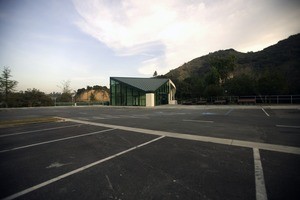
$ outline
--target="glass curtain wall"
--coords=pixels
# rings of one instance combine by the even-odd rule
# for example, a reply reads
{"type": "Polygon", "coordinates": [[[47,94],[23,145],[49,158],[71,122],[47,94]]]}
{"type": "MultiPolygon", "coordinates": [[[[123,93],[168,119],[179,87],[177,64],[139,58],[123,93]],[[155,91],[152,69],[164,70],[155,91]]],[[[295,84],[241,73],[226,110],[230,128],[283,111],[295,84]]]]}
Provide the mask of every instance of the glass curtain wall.
{"type": "Polygon", "coordinates": [[[168,104],[168,100],[169,88],[169,82],[167,82],[164,84],[155,91],[155,105],[161,105],[168,104]]]}
{"type": "Polygon", "coordinates": [[[111,105],[116,106],[146,106],[146,93],[131,86],[121,82],[111,79],[110,80],[110,85],[111,89],[110,91],[111,101],[111,105]]]}
{"type": "Polygon", "coordinates": [[[116,100],[115,91],[115,84],[116,84],[114,80],[110,79],[110,105],[116,105],[115,98],[116,100]]]}

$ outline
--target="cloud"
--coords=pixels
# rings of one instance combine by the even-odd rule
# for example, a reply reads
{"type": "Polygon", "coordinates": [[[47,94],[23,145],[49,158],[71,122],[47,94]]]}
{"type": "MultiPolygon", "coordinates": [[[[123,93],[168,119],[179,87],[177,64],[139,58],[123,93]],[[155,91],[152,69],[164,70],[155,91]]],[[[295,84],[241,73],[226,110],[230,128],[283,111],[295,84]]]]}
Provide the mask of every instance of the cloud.
{"type": "Polygon", "coordinates": [[[300,17],[299,4],[294,1],[286,1],[268,0],[264,1],[256,0],[252,1],[242,0],[225,1],[227,0],[209,1],[154,0],[149,3],[143,1],[127,0],[122,1],[96,0],[74,0],[75,7],[82,19],[76,23],[81,30],[104,43],[118,54],[123,56],[147,54],[149,58],[140,64],[139,72],[142,74],[152,75],[155,69],[162,74],[194,58],[219,49],[234,48],[241,51],[254,51],[259,50],[278,41],[290,35],[300,31],[300,26],[297,21],[300,17]],[[148,53],[153,51],[157,52],[158,48],[164,49],[159,55],[148,53]]]}

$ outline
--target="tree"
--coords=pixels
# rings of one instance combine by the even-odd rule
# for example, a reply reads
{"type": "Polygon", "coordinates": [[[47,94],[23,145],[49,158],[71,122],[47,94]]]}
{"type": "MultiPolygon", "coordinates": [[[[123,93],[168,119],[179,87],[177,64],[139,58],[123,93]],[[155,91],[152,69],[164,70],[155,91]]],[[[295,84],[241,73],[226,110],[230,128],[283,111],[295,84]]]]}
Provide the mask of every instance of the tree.
{"type": "Polygon", "coordinates": [[[210,72],[206,75],[205,80],[205,82],[207,86],[210,85],[219,85],[220,75],[218,71],[215,67],[211,67],[210,72]]]}
{"type": "Polygon", "coordinates": [[[9,99],[8,104],[9,107],[27,107],[46,106],[52,106],[53,104],[53,102],[50,96],[45,94],[45,93],[40,91],[37,89],[26,89],[28,90],[24,92],[22,91],[18,92],[14,92],[9,95],[9,99]]]}
{"type": "Polygon", "coordinates": [[[64,81],[60,84],[62,85],[57,87],[60,87],[62,89],[62,93],[60,97],[56,100],[58,101],[65,102],[72,102],[72,90],[70,86],[70,80],[66,80],[68,81],[64,81]]]}
{"type": "Polygon", "coordinates": [[[176,98],[181,100],[186,99],[184,100],[189,99],[190,99],[192,94],[192,87],[191,78],[188,78],[186,79],[181,82],[179,82],[176,84],[177,88],[176,94],[176,98]]]}
{"type": "Polygon", "coordinates": [[[193,85],[192,90],[192,96],[197,98],[203,96],[204,88],[205,90],[204,83],[203,79],[202,79],[198,77],[199,78],[194,78],[192,82],[193,85]]]}
{"type": "Polygon", "coordinates": [[[228,78],[229,73],[233,71],[236,65],[236,60],[235,56],[232,55],[225,58],[214,58],[210,61],[210,65],[216,68],[219,74],[221,80],[224,84],[228,78]]]}
{"type": "Polygon", "coordinates": [[[282,94],[286,94],[288,91],[288,86],[286,80],[283,75],[280,72],[274,71],[270,70],[266,70],[258,80],[257,82],[257,86],[259,94],[266,95],[282,94]]]}
{"type": "Polygon", "coordinates": [[[70,82],[71,84],[70,80],[64,81],[66,80],[62,81],[61,86],[57,86],[60,87],[62,89],[62,93],[70,93],[71,94],[72,89],[70,87],[70,82]]]}
{"type": "Polygon", "coordinates": [[[153,77],[157,77],[158,73],[157,75],[157,71],[155,71],[153,75],[153,77]]]}
{"type": "Polygon", "coordinates": [[[236,95],[240,96],[245,95],[255,95],[256,93],[256,87],[255,89],[256,80],[248,75],[244,74],[239,75],[227,81],[224,86],[225,88],[228,92],[228,94],[232,95],[236,95]]]}
{"type": "Polygon", "coordinates": [[[221,86],[212,84],[210,85],[209,85],[205,88],[204,92],[204,96],[208,98],[209,97],[213,97],[222,96],[223,94],[223,88],[221,86]]]}
{"type": "Polygon", "coordinates": [[[88,91],[93,89],[93,87],[89,86],[87,86],[87,89],[88,91]]]}
{"type": "Polygon", "coordinates": [[[53,102],[50,96],[46,95],[45,93],[38,90],[39,89],[32,88],[34,89],[26,89],[28,90],[23,93],[23,106],[33,107],[42,106],[52,106],[53,104],[53,102]]]}
{"type": "Polygon", "coordinates": [[[91,88],[94,90],[101,90],[102,88],[102,87],[98,85],[95,85],[91,88]]]}
{"type": "Polygon", "coordinates": [[[80,88],[82,89],[78,89],[76,93],[76,95],[80,95],[86,91],[86,89],[84,88],[80,88]]]}
{"type": "Polygon", "coordinates": [[[17,86],[18,82],[10,79],[12,77],[10,68],[8,67],[4,67],[4,68],[1,75],[0,80],[0,89],[1,95],[2,97],[3,95],[6,106],[7,106],[9,94],[13,92],[15,87],[17,86]]]}
{"type": "Polygon", "coordinates": [[[96,97],[94,93],[95,92],[91,92],[90,97],[90,101],[95,101],[96,99],[96,97]]]}
{"type": "Polygon", "coordinates": [[[56,101],[59,102],[72,102],[72,94],[70,93],[63,93],[59,96],[61,97],[58,97],[56,101]]]}

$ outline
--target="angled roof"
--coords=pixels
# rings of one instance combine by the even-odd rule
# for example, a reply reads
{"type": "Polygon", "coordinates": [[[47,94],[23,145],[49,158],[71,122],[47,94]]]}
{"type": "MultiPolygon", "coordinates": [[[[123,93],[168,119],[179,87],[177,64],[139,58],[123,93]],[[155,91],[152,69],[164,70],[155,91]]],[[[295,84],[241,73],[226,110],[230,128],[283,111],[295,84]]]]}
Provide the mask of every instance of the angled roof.
{"type": "Polygon", "coordinates": [[[159,87],[166,83],[169,79],[165,78],[139,78],[121,77],[110,77],[113,79],[124,83],[132,86],[143,91],[148,92],[152,92],[156,91],[159,87]]]}

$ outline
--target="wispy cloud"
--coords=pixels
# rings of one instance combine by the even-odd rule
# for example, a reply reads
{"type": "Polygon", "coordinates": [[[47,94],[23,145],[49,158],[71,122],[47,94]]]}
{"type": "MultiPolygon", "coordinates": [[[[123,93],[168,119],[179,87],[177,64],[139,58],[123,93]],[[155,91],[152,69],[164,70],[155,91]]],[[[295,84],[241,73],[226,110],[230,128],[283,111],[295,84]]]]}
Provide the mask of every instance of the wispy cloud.
{"type": "Polygon", "coordinates": [[[243,0],[235,0],[229,1],[225,0],[213,1],[208,1],[154,0],[150,2],[130,0],[119,1],[93,0],[74,0],[75,8],[82,18],[77,24],[81,30],[102,42],[115,51],[118,55],[133,55],[144,54],[159,48],[164,49],[161,53],[142,62],[139,71],[142,74],[152,75],[155,69],[160,74],[165,73],[189,60],[215,50],[229,48],[233,47],[241,51],[254,51],[259,50],[289,35],[300,31],[300,26],[297,20],[300,18],[299,5],[296,1],[291,1],[269,0],[264,1],[256,0],[251,1],[243,0]]]}

